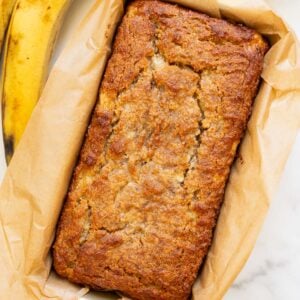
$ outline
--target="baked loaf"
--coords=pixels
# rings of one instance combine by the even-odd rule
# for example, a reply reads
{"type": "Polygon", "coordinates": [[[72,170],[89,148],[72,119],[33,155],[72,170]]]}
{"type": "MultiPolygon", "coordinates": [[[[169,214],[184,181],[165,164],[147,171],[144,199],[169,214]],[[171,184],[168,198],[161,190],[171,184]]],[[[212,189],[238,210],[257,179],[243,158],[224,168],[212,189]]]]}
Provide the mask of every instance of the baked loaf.
{"type": "Polygon", "coordinates": [[[187,299],[200,266],[208,251],[224,193],[225,186],[238,145],[243,134],[257,89],[267,46],[262,37],[253,30],[186,9],[178,6],[157,1],[132,1],[129,6],[116,35],[112,55],[107,65],[100,91],[100,97],[95,109],[72,181],[59,224],[54,249],[54,266],[57,273],[73,282],[87,285],[99,290],[116,290],[134,299],[147,300],[171,299],[187,299]]]}

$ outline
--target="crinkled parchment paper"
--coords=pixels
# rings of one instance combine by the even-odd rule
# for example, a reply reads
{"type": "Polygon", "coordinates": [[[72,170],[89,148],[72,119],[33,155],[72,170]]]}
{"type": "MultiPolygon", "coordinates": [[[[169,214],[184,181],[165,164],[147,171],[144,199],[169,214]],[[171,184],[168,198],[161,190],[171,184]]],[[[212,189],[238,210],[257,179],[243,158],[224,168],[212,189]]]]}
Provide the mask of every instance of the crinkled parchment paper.
{"type": "MultiPolygon", "coordinates": [[[[55,64],[39,102],[34,112],[23,137],[8,168],[0,190],[0,283],[1,299],[77,299],[88,292],[57,277],[51,270],[51,257],[49,252],[54,236],[56,224],[72,172],[94,104],[116,26],[123,13],[123,0],[95,0],[95,4],[81,23],[76,34],[70,41],[55,64]]],[[[193,299],[198,300],[203,299],[212,300],[221,298],[242,268],[253,247],[273,196],[300,125],[300,47],[294,35],[285,24],[268,6],[263,0],[178,0],[173,1],[217,17],[226,17],[245,24],[264,34],[273,46],[266,56],[262,83],[239,155],[233,167],[227,188],[224,202],[215,233],[213,243],[201,272],[193,288],[193,299]]],[[[94,297],[91,293],[83,299],[114,299],[110,294],[98,294],[94,297]]]]}

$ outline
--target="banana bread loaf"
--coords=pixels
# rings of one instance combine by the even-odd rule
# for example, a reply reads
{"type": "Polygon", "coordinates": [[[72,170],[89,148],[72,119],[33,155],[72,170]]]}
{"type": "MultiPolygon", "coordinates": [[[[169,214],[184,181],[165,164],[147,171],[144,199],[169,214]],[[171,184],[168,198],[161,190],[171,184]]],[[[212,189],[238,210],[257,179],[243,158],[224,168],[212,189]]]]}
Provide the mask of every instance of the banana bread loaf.
{"type": "Polygon", "coordinates": [[[188,298],[199,268],[208,251],[224,193],[226,183],[237,147],[243,134],[257,89],[267,46],[262,37],[253,30],[221,20],[172,4],[156,1],[137,0],[130,3],[116,35],[112,55],[109,61],[101,84],[99,100],[95,108],[59,223],[54,249],[54,266],[57,273],[73,282],[87,285],[99,290],[116,290],[134,299],[147,300],[182,300],[188,298]]]}

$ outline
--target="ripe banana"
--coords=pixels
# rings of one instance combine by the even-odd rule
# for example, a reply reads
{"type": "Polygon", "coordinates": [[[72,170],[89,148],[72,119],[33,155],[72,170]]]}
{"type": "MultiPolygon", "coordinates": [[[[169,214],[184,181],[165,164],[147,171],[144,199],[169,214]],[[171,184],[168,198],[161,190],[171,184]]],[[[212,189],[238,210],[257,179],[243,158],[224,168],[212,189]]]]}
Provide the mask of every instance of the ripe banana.
{"type": "Polygon", "coordinates": [[[0,51],[1,49],[5,32],[8,25],[9,20],[16,0],[0,0],[0,51]]]}
{"type": "Polygon", "coordinates": [[[69,0],[17,0],[11,19],[7,35],[7,43],[4,56],[2,108],[3,124],[3,131],[6,161],[9,162],[14,151],[21,137],[35,105],[38,100],[45,81],[48,70],[48,66],[58,31],[62,22],[65,13],[71,1],[69,0]]]}

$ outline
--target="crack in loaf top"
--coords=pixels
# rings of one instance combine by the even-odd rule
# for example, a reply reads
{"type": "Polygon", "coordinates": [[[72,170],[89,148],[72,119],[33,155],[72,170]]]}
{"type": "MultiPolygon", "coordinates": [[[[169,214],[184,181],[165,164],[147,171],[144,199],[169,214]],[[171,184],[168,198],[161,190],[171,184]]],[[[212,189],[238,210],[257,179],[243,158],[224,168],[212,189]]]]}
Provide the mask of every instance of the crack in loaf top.
{"type": "Polygon", "coordinates": [[[96,106],[72,181],[60,222],[54,249],[54,265],[59,274],[75,282],[86,284],[98,289],[117,290],[135,299],[187,299],[201,263],[211,243],[212,233],[223,197],[225,186],[237,146],[244,130],[261,73],[264,54],[267,48],[262,38],[252,30],[239,25],[234,25],[178,6],[157,1],[133,1],[129,6],[116,35],[112,55],[108,63],[101,86],[99,101],[96,106]]]}

